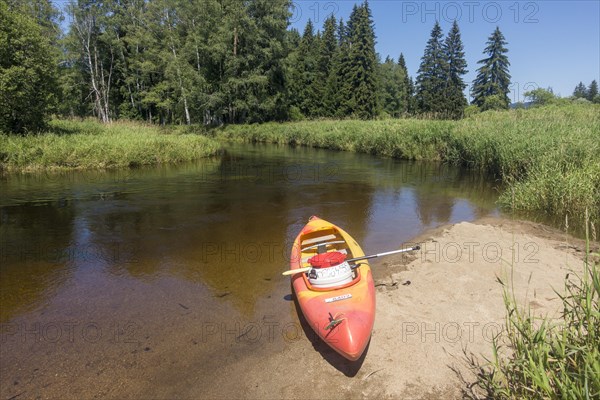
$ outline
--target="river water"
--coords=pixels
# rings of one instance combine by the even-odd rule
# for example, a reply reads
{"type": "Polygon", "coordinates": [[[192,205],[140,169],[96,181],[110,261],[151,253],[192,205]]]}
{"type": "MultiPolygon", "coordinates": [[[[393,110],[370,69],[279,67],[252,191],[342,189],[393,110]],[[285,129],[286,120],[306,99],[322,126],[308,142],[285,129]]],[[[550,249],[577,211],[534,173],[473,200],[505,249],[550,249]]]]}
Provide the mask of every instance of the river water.
{"type": "MultiPolygon", "coordinates": [[[[193,362],[173,354],[190,353],[208,369],[240,358],[257,348],[237,346],[249,323],[257,326],[270,318],[279,326],[297,318],[290,300],[289,278],[282,277],[293,239],[312,214],[338,224],[356,238],[367,254],[396,249],[427,228],[496,214],[497,185],[479,174],[443,164],[382,159],[373,156],[298,147],[255,144],[226,144],[224,155],[195,163],[103,172],[76,172],[5,177],[1,182],[0,215],[0,248],[1,398],[67,393],[77,396],[149,394],[134,388],[141,378],[150,394],[170,396],[168,370],[193,362]]],[[[260,351],[279,351],[284,343],[260,351]]]]}

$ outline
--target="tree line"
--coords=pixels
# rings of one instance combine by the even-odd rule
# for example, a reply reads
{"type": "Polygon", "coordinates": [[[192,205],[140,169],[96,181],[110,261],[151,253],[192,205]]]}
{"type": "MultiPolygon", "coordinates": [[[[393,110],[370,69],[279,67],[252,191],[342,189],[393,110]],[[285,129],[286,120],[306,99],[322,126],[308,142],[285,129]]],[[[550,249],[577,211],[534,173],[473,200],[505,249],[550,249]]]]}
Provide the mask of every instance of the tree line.
{"type": "MultiPolygon", "coordinates": [[[[329,15],[320,30],[309,20],[303,32],[288,28],[291,0],[127,0],[71,0],[66,9],[72,21],[65,34],[59,29],[60,15],[48,0],[0,0],[0,94],[0,130],[14,132],[40,129],[50,114],[74,117],[94,116],[104,122],[119,119],[130,119],[162,124],[204,124],[249,123],[317,118],[353,118],[370,119],[383,116],[425,115],[442,118],[461,118],[468,103],[464,93],[466,86],[463,77],[468,72],[459,27],[455,21],[445,38],[439,23],[434,24],[415,79],[409,76],[404,57],[380,59],[375,50],[375,26],[368,1],[355,5],[347,21],[329,15]]],[[[482,109],[508,108],[510,79],[507,42],[497,27],[488,40],[472,90],[473,104],[482,109]]]]}
{"type": "Polygon", "coordinates": [[[600,104],[600,97],[598,88],[598,84],[596,80],[594,80],[586,87],[584,83],[580,81],[578,85],[574,88],[573,97],[576,99],[584,99],[596,103],[600,104]]]}

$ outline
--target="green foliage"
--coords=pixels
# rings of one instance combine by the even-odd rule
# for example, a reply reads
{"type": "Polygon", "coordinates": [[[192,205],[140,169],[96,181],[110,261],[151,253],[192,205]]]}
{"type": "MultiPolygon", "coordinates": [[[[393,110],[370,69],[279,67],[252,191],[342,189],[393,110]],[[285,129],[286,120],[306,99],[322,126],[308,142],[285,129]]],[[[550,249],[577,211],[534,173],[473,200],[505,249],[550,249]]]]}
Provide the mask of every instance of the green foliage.
{"type": "MultiPolygon", "coordinates": [[[[67,8],[71,23],[67,34],[62,40],[59,34],[58,13],[49,0],[7,0],[11,7],[19,7],[19,13],[37,20],[38,30],[48,39],[37,54],[48,54],[38,72],[56,76],[57,57],[60,53],[59,75],[60,99],[56,109],[62,116],[77,117],[94,116],[104,122],[121,119],[136,120],[162,124],[191,124],[220,125],[226,123],[256,123],[307,118],[374,118],[383,113],[394,118],[420,113],[423,118],[461,118],[467,103],[464,94],[467,66],[458,25],[455,21],[444,41],[439,23],[435,24],[423,55],[416,82],[410,77],[402,53],[396,65],[390,59],[382,63],[375,52],[375,29],[368,1],[355,5],[347,24],[332,15],[325,20],[322,32],[309,20],[302,36],[294,29],[288,30],[290,0],[213,0],[195,1],[173,0],[79,0],[70,2],[67,8]]],[[[497,28],[484,51],[490,56],[483,60],[474,89],[475,103],[483,110],[507,108],[507,86],[510,79],[504,38],[497,28]]],[[[22,97],[14,101],[5,96],[3,104],[21,105],[32,91],[31,68],[4,73],[2,80],[4,91],[21,93],[22,97]]],[[[581,97],[594,101],[597,85],[589,88],[583,87],[581,97]]],[[[45,98],[50,107],[55,101],[47,90],[36,90],[35,94],[45,98]]],[[[30,107],[27,111],[42,117],[48,112],[30,107]]],[[[44,83],[56,89],[56,80],[51,76],[44,83]]],[[[34,29],[19,37],[23,40],[36,35],[34,29]]],[[[4,118],[11,113],[3,106],[4,118]]]]}
{"type": "Polygon", "coordinates": [[[416,83],[416,99],[419,111],[422,113],[434,114],[440,114],[446,111],[446,100],[445,96],[446,80],[448,73],[448,64],[442,41],[442,31],[438,22],[436,21],[425,49],[418,72],[416,83]]]}
{"type": "Polygon", "coordinates": [[[586,105],[591,103],[590,101],[584,98],[578,97],[580,98],[574,98],[573,103],[575,104],[582,105],[586,105]]]}
{"type": "Polygon", "coordinates": [[[219,144],[214,140],[192,133],[175,133],[173,129],[162,129],[158,127],[122,122],[103,125],[95,121],[80,121],[60,120],[62,121],[51,121],[48,132],[39,135],[15,136],[0,134],[0,147],[2,151],[2,159],[0,159],[0,171],[10,171],[31,172],[41,170],[88,169],[124,167],[188,161],[215,154],[219,149],[219,144]]]}
{"type": "MultiPolygon", "coordinates": [[[[288,52],[286,41],[289,10],[289,0],[207,0],[199,2],[176,0],[158,0],[150,2],[143,0],[120,1],[119,0],[76,2],[69,8],[73,22],[65,43],[70,71],[65,77],[65,87],[75,87],[72,97],[85,99],[93,113],[103,121],[123,117],[161,123],[201,123],[210,124],[248,122],[285,119],[288,111],[284,61],[288,52]]],[[[66,111],[70,114],[83,113],[72,105],[66,111]]]]}
{"type": "Polygon", "coordinates": [[[312,22],[309,18],[298,47],[295,60],[296,64],[290,77],[290,91],[293,95],[290,104],[297,107],[304,116],[313,117],[318,115],[318,103],[321,97],[318,89],[322,83],[318,81],[318,65],[320,49],[320,38],[314,36],[314,27],[312,22]]]}
{"type": "Polygon", "coordinates": [[[423,160],[439,160],[442,154],[446,152],[450,122],[412,119],[389,119],[372,121],[356,120],[330,120],[308,121],[292,123],[269,123],[258,125],[231,125],[214,130],[214,134],[218,139],[237,140],[243,140],[253,142],[286,143],[338,150],[362,152],[400,158],[423,160]]]}
{"type": "MultiPolygon", "coordinates": [[[[349,36],[349,27],[345,25],[341,18],[338,27],[338,33],[339,47],[335,62],[334,73],[336,77],[336,86],[337,90],[336,97],[336,117],[346,117],[351,114],[352,106],[352,87],[350,83],[350,75],[351,69],[350,52],[351,44],[349,36]]],[[[356,10],[356,5],[353,10],[356,10]]]]}
{"type": "Polygon", "coordinates": [[[462,42],[458,25],[456,19],[444,43],[444,51],[446,60],[447,70],[445,96],[446,104],[443,111],[449,116],[453,118],[459,118],[463,116],[464,110],[468,103],[464,94],[464,90],[467,86],[464,82],[462,76],[468,72],[465,58],[464,49],[462,42]]]}
{"type": "Polygon", "coordinates": [[[398,61],[398,65],[404,77],[403,82],[401,89],[401,109],[404,114],[415,113],[416,111],[416,107],[414,95],[414,84],[411,77],[409,76],[408,71],[403,53],[401,53],[398,61]]]}
{"type": "Polygon", "coordinates": [[[468,106],[464,109],[464,117],[467,118],[468,118],[477,114],[481,112],[481,111],[478,106],[473,104],[468,106]]]}
{"type": "Polygon", "coordinates": [[[483,109],[504,109],[508,108],[510,101],[508,95],[509,91],[510,79],[509,68],[510,64],[506,55],[509,50],[505,47],[507,43],[498,26],[489,38],[484,53],[489,56],[477,62],[482,65],[477,71],[477,75],[472,87],[473,103],[479,106],[483,109]],[[493,96],[494,98],[490,100],[487,99],[493,96]]]}
{"type": "Polygon", "coordinates": [[[356,6],[350,16],[348,33],[349,49],[349,54],[345,61],[344,73],[345,83],[345,95],[350,96],[346,100],[347,113],[361,119],[370,119],[376,116],[378,109],[378,102],[377,59],[375,51],[375,35],[371,11],[367,0],[360,6],[356,6]]]}
{"type": "Polygon", "coordinates": [[[339,59],[339,40],[337,34],[338,25],[334,15],[325,20],[323,34],[314,35],[314,26],[311,20],[307,22],[302,38],[294,39],[296,43],[290,43],[290,52],[287,58],[287,86],[290,96],[289,100],[290,110],[290,119],[298,121],[299,113],[310,118],[331,117],[335,116],[338,106],[338,88],[339,84],[337,74],[339,59]]]}
{"type": "Polygon", "coordinates": [[[225,73],[221,80],[225,92],[224,101],[217,105],[219,111],[207,110],[219,114],[221,121],[234,123],[245,122],[261,122],[271,120],[281,120],[287,118],[284,61],[286,55],[285,40],[290,1],[286,0],[257,0],[249,1],[231,0],[238,9],[232,13],[225,11],[222,19],[216,19],[217,26],[211,29],[225,29],[225,54],[221,53],[224,57],[225,73]]]}
{"type": "Polygon", "coordinates": [[[56,102],[57,88],[57,56],[51,45],[51,38],[44,35],[43,27],[33,18],[19,9],[11,10],[5,2],[0,2],[0,131],[11,133],[35,132],[44,128],[56,102]]]}
{"type": "Polygon", "coordinates": [[[417,103],[420,112],[432,117],[457,119],[463,116],[464,109],[468,104],[463,92],[466,87],[462,77],[468,70],[458,24],[454,21],[453,25],[445,40],[442,42],[442,31],[438,22],[434,25],[422,59],[417,78],[417,103]]]}
{"type": "Polygon", "coordinates": [[[295,106],[291,106],[289,112],[289,117],[290,121],[301,121],[305,119],[305,117],[302,113],[299,108],[295,106]]]}
{"type": "Polygon", "coordinates": [[[324,31],[321,40],[321,44],[318,65],[317,78],[315,81],[316,91],[318,95],[319,109],[318,115],[321,117],[331,117],[335,116],[337,105],[337,100],[338,82],[336,72],[338,59],[339,45],[339,39],[337,35],[337,30],[338,26],[335,17],[332,15],[324,21],[324,31]]]}
{"type": "Polygon", "coordinates": [[[396,63],[388,57],[385,62],[379,65],[379,80],[380,84],[379,95],[379,103],[382,107],[382,111],[391,117],[397,118],[403,115],[407,111],[408,91],[406,84],[407,80],[406,71],[401,65],[396,63]]]}
{"type": "Polygon", "coordinates": [[[593,102],[596,97],[599,94],[598,89],[598,84],[596,80],[593,80],[590,84],[587,90],[586,95],[587,100],[593,102]]]}
{"type": "Polygon", "coordinates": [[[552,91],[541,88],[538,88],[524,93],[524,96],[530,100],[533,105],[544,105],[552,103],[557,98],[552,91]]]}
{"type": "MultiPolygon", "coordinates": [[[[502,110],[507,108],[506,100],[503,95],[498,94],[495,95],[489,95],[483,98],[483,104],[480,105],[480,109],[483,111],[492,110],[502,110]]],[[[478,105],[475,102],[474,105],[478,105]]]]}
{"type": "Polygon", "coordinates": [[[587,96],[587,91],[586,86],[582,83],[584,82],[580,82],[575,88],[573,93],[573,97],[578,98],[586,98],[587,96]]]}

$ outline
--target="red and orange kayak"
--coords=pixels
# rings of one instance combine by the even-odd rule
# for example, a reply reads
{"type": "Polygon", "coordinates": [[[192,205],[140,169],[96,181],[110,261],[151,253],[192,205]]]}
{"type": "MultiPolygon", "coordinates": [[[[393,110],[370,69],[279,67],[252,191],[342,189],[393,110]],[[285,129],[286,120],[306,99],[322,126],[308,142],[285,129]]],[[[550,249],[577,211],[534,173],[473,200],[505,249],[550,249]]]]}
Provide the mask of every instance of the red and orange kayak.
{"type": "Polygon", "coordinates": [[[291,255],[291,270],[314,266],[317,259],[325,263],[325,268],[311,268],[309,271],[292,275],[292,285],[301,309],[307,321],[321,339],[343,357],[353,361],[361,357],[370,339],[375,317],[375,290],[370,266],[366,260],[358,261],[354,264],[343,263],[336,266],[341,252],[347,259],[365,256],[362,249],[354,239],[344,230],[329,222],[313,216],[301,231],[295,240],[291,255]]]}

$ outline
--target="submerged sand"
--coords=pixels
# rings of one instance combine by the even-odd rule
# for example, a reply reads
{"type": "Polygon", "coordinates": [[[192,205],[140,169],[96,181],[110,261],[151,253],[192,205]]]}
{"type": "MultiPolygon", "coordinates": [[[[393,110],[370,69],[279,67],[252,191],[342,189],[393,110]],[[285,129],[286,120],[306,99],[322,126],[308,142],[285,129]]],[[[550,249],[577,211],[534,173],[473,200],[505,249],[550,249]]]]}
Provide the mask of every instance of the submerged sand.
{"type": "Polygon", "coordinates": [[[372,263],[377,289],[377,314],[371,342],[363,358],[354,363],[346,361],[324,345],[298,317],[287,276],[272,277],[281,280],[274,293],[256,304],[260,314],[251,322],[227,320],[227,303],[223,303],[223,321],[208,325],[202,316],[202,305],[194,306],[194,298],[180,298],[175,291],[165,289],[165,296],[176,298],[177,302],[162,301],[156,304],[157,322],[143,321],[145,335],[131,343],[122,340],[103,347],[79,341],[51,345],[18,341],[17,336],[2,340],[1,399],[44,398],[246,398],[259,399],[282,398],[461,398],[466,385],[474,380],[464,355],[491,356],[491,339],[503,327],[505,315],[500,280],[512,288],[518,301],[539,315],[558,316],[561,304],[555,290],[562,291],[566,274],[582,271],[586,243],[553,229],[533,223],[491,218],[438,228],[414,239],[422,247],[421,251],[372,263]],[[172,312],[162,312],[160,307],[172,307],[172,312]]]}

